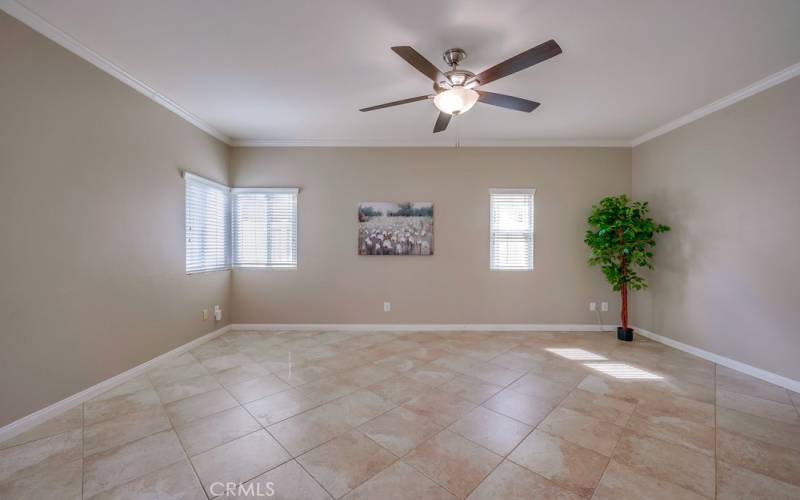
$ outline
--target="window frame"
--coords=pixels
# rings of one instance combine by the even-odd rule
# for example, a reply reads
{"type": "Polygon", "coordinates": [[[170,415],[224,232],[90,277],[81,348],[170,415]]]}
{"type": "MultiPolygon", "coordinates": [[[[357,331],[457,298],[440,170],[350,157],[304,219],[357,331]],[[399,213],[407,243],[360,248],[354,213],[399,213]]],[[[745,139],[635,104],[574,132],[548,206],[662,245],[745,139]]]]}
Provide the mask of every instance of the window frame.
{"type": "Polygon", "coordinates": [[[182,171],[182,175],[184,183],[184,270],[186,275],[192,275],[201,274],[231,270],[232,249],[231,235],[230,231],[231,225],[231,188],[223,184],[198,175],[188,171],[182,171]],[[224,244],[224,263],[222,267],[197,269],[198,270],[189,270],[188,262],[189,254],[189,236],[188,232],[189,224],[189,212],[187,204],[189,200],[187,193],[190,182],[204,184],[213,188],[218,189],[224,192],[226,197],[224,208],[225,211],[223,223],[224,244]]]}
{"type": "Polygon", "coordinates": [[[230,235],[232,249],[231,252],[231,267],[237,269],[257,270],[266,271],[296,271],[299,267],[300,256],[299,233],[299,197],[300,189],[296,187],[257,187],[249,188],[231,188],[231,218],[230,235]],[[233,212],[236,195],[244,193],[282,193],[294,195],[294,227],[295,231],[294,240],[294,266],[254,265],[241,265],[236,262],[236,250],[235,246],[237,242],[233,212]]]}
{"type": "Polygon", "coordinates": [[[535,188],[489,188],[489,270],[493,272],[532,272],[535,268],[535,216],[536,212],[535,205],[535,188]],[[492,194],[514,194],[527,195],[531,197],[530,214],[530,266],[522,268],[514,268],[494,267],[493,257],[493,253],[495,241],[495,231],[493,225],[492,194]]]}

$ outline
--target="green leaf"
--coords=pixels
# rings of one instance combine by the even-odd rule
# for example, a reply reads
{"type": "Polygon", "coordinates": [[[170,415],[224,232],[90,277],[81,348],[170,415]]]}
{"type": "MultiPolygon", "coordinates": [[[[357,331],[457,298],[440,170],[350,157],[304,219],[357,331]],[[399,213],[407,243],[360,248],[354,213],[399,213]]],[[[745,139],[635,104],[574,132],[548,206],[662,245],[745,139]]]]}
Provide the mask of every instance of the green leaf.
{"type": "Polygon", "coordinates": [[[624,285],[637,291],[646,288],[647,284],[636,272],[636,268],[646,268],[653,269],[652,260],[654,255],[652,249],[655,245],[654,234],[670,231],[669,227],[655,222],[648,216],[649,208],[648,202],[631,202],[626,195],[606,197],[593,207],[588,219],[589,226],[583,239],[591,251],[586,263],[593,266],[599,265],[604,275],[615,291],[619,291],[624,285]]]}

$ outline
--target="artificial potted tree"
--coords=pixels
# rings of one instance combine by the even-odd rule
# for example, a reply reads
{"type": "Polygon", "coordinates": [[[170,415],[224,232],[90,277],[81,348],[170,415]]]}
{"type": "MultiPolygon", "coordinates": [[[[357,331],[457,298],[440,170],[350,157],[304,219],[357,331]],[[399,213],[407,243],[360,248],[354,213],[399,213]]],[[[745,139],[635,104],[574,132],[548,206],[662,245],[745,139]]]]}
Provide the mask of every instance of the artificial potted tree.
{"type": "Polygon", "coordinates": [[[590,227],[586,232],[585,241],[592,251],[588,261],[589,265],[599,265],[603,273],[614,291],[619,291],[621,295],[620,326],[617,330],[619,340],[633,341],[633,330],[628,325],[628,296],[630,290],[641,290],[647,288],[647,283],[635,270],[639,267],[653,268],[651,261],[653,257],[652,249],[656,243],[654,237],[657,233],[669,231],[669,226],[655,223],[648,215],[648,202],[632,202],[626,195],[606,197],[597,205],[593,206],[588,222],[590,227]]]}

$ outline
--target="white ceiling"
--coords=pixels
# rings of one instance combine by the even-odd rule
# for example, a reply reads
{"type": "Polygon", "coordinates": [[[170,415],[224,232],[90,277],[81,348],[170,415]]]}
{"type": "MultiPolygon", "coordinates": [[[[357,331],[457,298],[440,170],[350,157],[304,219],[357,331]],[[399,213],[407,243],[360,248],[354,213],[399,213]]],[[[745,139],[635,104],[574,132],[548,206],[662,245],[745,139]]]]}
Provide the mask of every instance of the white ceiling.
{"type": "Polygon", "coordinates": [[[381,143],[452,143],[458,135],[462,140],[509,141],[519,140],[628,141],[800,61],[800,0],[481,0],[319,0],[272,1],[260,0],[17,0],[20,4],[223,134],[235,140],[310,141],[381,143]],[[431,92],[430,82],[388,49],[394,45],[410,45],[442,68],[441,51],[458,46],[470,54],[461,67],[477,72],[551,38],[561,44],[563,55],[488,85],[484,89],[540,101],[542,106],[529,115],[481,104],[452,122],[445,134],[431,134],[437,112],[430,101],[361,114],[358,108],[431,92]]]}

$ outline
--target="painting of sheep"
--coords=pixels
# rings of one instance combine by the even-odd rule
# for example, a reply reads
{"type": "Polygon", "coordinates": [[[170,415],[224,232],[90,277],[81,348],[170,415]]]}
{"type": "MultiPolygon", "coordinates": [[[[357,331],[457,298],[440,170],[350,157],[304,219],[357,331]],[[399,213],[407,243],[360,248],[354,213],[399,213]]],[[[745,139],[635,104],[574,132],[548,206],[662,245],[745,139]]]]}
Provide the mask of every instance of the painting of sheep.
{"type": "Polygon", "coordinates": [[[358,207],[359,230],[358,235],[358,255],[433,255],[433,204],[426,202],[411,202],[401,203],[379,202],[361,202],[358,207]]]}

